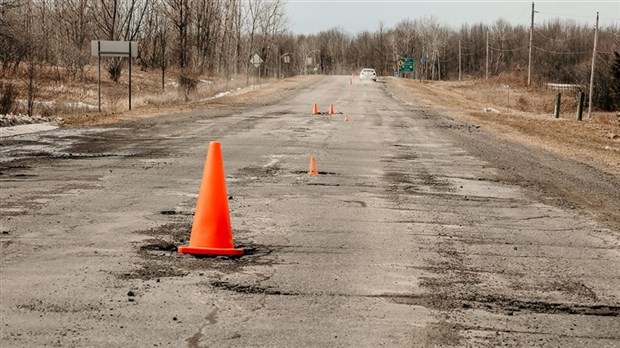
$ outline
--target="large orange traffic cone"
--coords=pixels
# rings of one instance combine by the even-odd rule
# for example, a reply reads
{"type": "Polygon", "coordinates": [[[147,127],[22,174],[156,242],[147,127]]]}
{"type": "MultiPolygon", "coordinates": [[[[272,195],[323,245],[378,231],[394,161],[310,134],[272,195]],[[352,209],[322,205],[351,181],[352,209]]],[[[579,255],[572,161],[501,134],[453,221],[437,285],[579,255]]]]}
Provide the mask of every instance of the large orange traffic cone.
{"type": "Polygon", "coordinates": [[[312,114],[315,115],[319,114],[319,111],[318,106],[315,102],[313,106],[312,114]]]}
{"type": "Polygon", "coordinates": [[[200,188],[189,242],[189,246],[180,246],[177,252],[198,255],[209,255],[238,256],[243,254],[245,250],[234,248],[226,188],[221,146],[220,142],[211,142],[209,147],[200,188]]]}
{"type": "Polygon", "coordinates": [[[318,170],[317,169],[315,156],[311,156],[309,169],[308,174],[310,176],[318,176],[319,174],[318,170]]]}
{"type": "Polygon", "coordinates": [[[330,104],[328,112],[329,115],[331,115],[335,114],[334,105],[332,104],[330,104]]]}

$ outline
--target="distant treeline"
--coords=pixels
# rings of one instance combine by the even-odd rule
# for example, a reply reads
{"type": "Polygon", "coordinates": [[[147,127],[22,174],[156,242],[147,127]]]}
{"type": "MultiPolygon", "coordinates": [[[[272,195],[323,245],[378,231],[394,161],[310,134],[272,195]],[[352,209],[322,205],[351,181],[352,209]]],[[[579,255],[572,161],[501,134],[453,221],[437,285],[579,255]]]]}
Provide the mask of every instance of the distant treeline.
{"type": "MultiPolygon", "coordinates": [[[[136,62],[144,70],[152,69],[174,71],[179,81],[191,84],[192,77],[202,74],[224,77],[243,74],[249,77],[258,72],[249,61],[257,53],[264,61],[260,67],[262,76],[288,76],[307,73],[349,74],[363,67],[373,67],[382,75],[394,75],[398,59],[404,57],[416,59],[415,78],[433,80],[456,80],[459,76],[459,45],[463,79],[491,77],[510,75],[527,82],[530,29],[528,25],[513,25],[500,18],[493,25],[480,24],[464,25],[457,29],[443,24],[436,18],[407,19],[390,28],[380,24],[376,30],[363,32],[353,35],[338,27],[315,35],[298,35],[290,32],[284,0],[1,0],[0,5],[0,78],[7,79],[17,76],[34,90],[42,69],[49,71],[44,76],[59,79],[85,79],[85,68],[94,62],[90,52],[90,41],[95,39],[137,41],[140,52],[136,62]]],[[[536,23],[533,33],[532,83],[540,85],[547,82],[577,84],[588,90],[595,28],[567,20],[557,20],[536,23]]],[[[603,110],[620,108],[620,26],[601,25],[598,35],[598,50],[594,83],[594,105],[603,110]]],[[[124,59],[105,59],[106,70],[111,80],[118,81],[125,63],[124,59]]]]}

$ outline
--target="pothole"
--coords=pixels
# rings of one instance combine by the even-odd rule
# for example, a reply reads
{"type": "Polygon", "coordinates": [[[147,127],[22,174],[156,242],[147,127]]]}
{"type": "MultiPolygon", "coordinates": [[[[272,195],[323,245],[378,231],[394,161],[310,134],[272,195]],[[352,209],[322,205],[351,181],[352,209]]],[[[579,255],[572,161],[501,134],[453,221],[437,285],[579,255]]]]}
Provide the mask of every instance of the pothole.
{"type": "Polygon", "coordinates": [[[271,288],[267,288],[254,285],[236,284],[231,283],[223,281],[211,281],[210,283],[213,288],[245,294],[257,294],[268,295],[291,296],[299,296],[298,293],[283,291],[271,288]]]}
{"type": "Polygon", "coordinates": [[[169,210],[164,210],[159,212],[161,213],[159,214],[163,215],[176,216],[174,215],[192,216],[195,214],[192,212],[183,211],[169,210]]]}
{"type": "MultiPolygon", "coordinates": [[[[340,175],[334,172],[318,171],[319,175],[340,175]]],[[[303,174],[308,174],[308,171],[303,171],[299,170],[301,171],[293,171],[290,173],[294,174],[298,174],[296,175],[303,174]]]]}

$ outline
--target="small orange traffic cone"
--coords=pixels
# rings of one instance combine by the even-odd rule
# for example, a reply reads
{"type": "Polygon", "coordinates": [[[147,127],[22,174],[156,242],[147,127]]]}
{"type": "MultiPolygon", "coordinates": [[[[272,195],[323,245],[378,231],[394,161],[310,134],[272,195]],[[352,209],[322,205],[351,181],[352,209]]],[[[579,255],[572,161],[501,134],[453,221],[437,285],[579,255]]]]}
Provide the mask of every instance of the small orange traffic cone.
{"type": "Polygon", "coordinates": [[[344,121],[348,121],[349,120],[349,116],[346,114],[345,113],[344,120],[344,121]]]}
{"type": "Polygon", "coordinates": [[[330,104],[328,112],[329,115],[331,115],[335,114],[334,105],[332,104],[330,104]]]}
{"type": "Polygon", "coordinates": [[[315,102],[313,106],[312,114],[315,115],[319,114],[319,111],[318,106],[315,102]]]}
{"type": "Polygon", "coordinates": [[[221,146],[220,142],[211,142],[209,147],[201,183],[188,246],[180,246],[177,252],[196,255],[209,255],[238,256],[243,254],[245,250],[234,248],[226,188],[221,146]]]}
{"type": "Polygon", "coordinates": [[[311,156],[310,160],[310,164],[308,174],[310,176],[318,176],[319,174],[318,170],[317,169],[315,156],[311,156]]]}

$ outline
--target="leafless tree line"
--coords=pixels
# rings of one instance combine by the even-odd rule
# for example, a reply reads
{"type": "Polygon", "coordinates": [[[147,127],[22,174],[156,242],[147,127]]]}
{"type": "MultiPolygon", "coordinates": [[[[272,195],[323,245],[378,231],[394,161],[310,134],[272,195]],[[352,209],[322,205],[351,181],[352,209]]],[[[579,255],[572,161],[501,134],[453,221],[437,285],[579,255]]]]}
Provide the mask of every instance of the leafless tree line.
{"type": "MultiPolygon", "coordinates": [[[[198,73],[209,71],[227,76],[248,70],[249,56],[255,52],[260,53],[266,58],[277,53],[275,40],[285,34],[286,24],[283,0],[255,0],[251,1],[235,0],[1,0],[0,5],[0,60],[3,74],[17,70],[31,58],[42,64],[62,68],[62,78],[80,79],[85,67],[90,63],[90,40],[112,40],[137,41],[139,45],[139,62],[144,69],[157,69],[172,66],[198,73]]],[[[122,59],[108,64],[108,72],[112,80],[118,80],[122,65],[122,59]]]]}
{"type": "MultiPolygon", "coordinates": [[[[523,82],[527,81],[529,38],[530,27],[523,25],[512,25],[502,18],[490,25],[482,24],[463,25],[457,29],[441,24],[437,18],[428,17],[414,20],[406,19],[387,30],[381,23],[375,32],[365,31],[354,36],[348,35],[343,29],[334,29],[304,38],[308,47],[320,48],[321,52],[321,72],[326,73],[351,73],[351,69],[363,67],[373,67],[383,75],[392,75],[397,69],[398,58],[412,58],[416,60],[414,78],[430,80],[457,80],[459,76],[459,45],[460,49],[461,73],[464,78],[492,78],[509,75],[523,82]]],[[[555,19],[534,25],[533,37],[532,82],[541,85],[549,82],[581,85],[585,92],[588,88],[594,40],[594,28],[568,20],[555,19]]],[[[620,25],[602,26],[599,30],[593,99],[593,105],[605,110],[620,109],[620,87],[620,78],[614,78],[614,74],[618,74],[614,67],[620,65],[616,52],[620,54],[620,25]]]]}
{"type": "MultiPolygon", "coordinates": [[[[466,78],[480,78],[513,75],[526,80],[528,62],[529,26],[513,25],[501,18],[491,25],[481,24],[464,25],[456,29],[443,24],[437,18],[405,19],[390,29],[381,23],[375,31],[366,31],[353,35],[338,27],[312,35],[297,35],[290,32],[285,10],[285,0],[0,0],[0,79],[16,75],[26,85],[32,98],[36,93],[37,70],[48,69],[47,78],[78,80],[88,79],[84,71],[92,62],[90,55],[90,40],[137,40],[139,47],[138,64],[145,70],[160,70],[163,78],[168,70],[173,70],[181,83],[191,89],[195,76],[206,74],[228,78],[242,73],[249,78],[258,71],[249,60],[256,53],[265,61],[260,67],[262,76],[288,76],[316,71],[325,74],[349,74],[363,67],[374,67],[382,75],[394,74],[398,58],[414,58],[416,62],[415,78],[434,80],[456,80],[459,75],[459,57],[462,76],[466,78]]],[[[589,81],[594,32],[593,28],[568,20],[552,20],[536,25],[534,30],[533,79],[535,83],[553,82],[586,85],[589,81]]],[[[620,107],[619,80],[614,77],[614,66],[618,65],[614,51],[620,51],[620,26],[602,25],[599,34],[594,105],[607,110],[620,107]]],[[[106,69],[111,79],[117,82],[126,63],[123,59],[106,59],[106,69]]]]}

